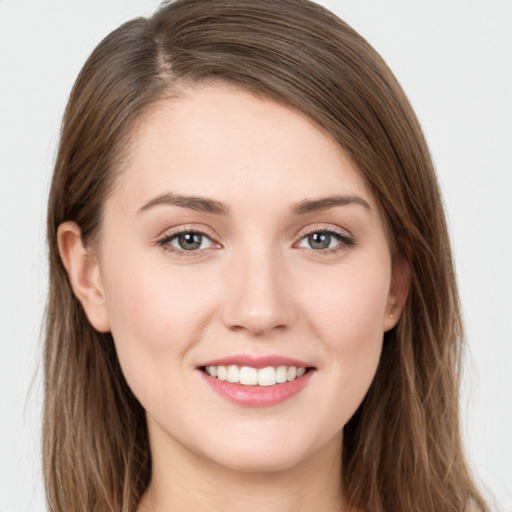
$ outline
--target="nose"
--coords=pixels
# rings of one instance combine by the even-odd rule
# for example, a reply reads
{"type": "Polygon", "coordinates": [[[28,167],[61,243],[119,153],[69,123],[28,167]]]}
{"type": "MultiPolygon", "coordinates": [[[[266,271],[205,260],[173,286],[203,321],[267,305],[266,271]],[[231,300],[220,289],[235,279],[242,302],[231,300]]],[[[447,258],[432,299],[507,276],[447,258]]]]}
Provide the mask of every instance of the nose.
{"type": "Polygon", "coordinates": [[[230,330],[243,331],[254,336],[262,337],[289,328],[295,319],[295,309],[293,303],[293,295],[285,264],[279,257],[269,251],[247,251],[229,266],[225,299],[222,314],[223,322],[230,330]]]}

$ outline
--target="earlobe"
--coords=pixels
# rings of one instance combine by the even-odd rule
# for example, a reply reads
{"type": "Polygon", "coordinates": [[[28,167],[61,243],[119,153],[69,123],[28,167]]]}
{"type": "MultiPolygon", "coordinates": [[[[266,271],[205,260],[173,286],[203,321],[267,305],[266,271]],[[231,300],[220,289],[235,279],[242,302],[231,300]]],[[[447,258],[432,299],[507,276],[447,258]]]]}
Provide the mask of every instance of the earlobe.
{"type": "Polygon", "coordinates": [[[384,321],[384,332],[391,330],[398,322],[405,306],[410,288],[410,268],[408,263],[403,261],[396,261],[393,265],[392,277],[384,321]]]}
{"type": "Polygon", "coordinates": [[[81,303],[92,326],[100,332],[110,332],[110,325],[100,269],[97,258],[89,248],[85,247],[81,235],[80,227],[75,222],[64,222],[59,227],[57,233],[59,253],[75,295],[81,303]]]}

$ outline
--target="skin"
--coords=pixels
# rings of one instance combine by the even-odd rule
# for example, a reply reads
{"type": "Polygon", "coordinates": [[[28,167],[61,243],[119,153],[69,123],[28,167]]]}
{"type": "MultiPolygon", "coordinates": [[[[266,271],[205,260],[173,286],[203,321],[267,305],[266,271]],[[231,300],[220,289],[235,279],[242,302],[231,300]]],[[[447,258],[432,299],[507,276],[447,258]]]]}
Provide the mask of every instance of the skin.
{"type": "Polygon", "coordinates": [[[101,235],[94,247],[83,247],[78,226],[68,222],[59,228],[60,251],[74,289],[95,329],[112,332],[125,378],[146,410],[153,460],[152,482],[138,510],[158,511],[232,510],[249,511],[346,510],[339,488],[343,428],[362,401],[375,375],[382,347],[383,333],[396,325],[407,294],[407,280],[400,269],[394,269],[383,221],[374,196],[350,158],[327,134],[301,114],[276,103],[225,85],[203,85],[157,105],[134,131],[130,156],[105,207],[101,235]],[[214,393],[199,375],[198,364],[235,354],[278,355],[299,359],[316,368],[306,388],[287,400],[272,407],[250,408],[239,406],[214,393]],[[227,212],[219,214],[153,200],[165,194],[197,196],[221,203],[227,212]],[[298,213],[292,209],[302,202],[334,196],[358,197],[360,201],[298,213]],[[200,250],[180,251],[177,229],[205,233],[200,250]],[[332,231],[329,249],[313,248],[308,234],[332,231]]]}

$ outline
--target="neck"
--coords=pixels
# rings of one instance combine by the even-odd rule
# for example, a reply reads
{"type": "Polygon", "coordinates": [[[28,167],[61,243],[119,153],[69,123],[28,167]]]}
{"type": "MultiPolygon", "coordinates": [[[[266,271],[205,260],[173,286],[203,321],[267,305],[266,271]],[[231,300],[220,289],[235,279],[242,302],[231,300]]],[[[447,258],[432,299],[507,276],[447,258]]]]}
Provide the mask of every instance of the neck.
{"type": "Polygon", "coordinates": [[[230,510],[241,512],[298,512],[315,510],[315,512],[342,512],[346,511],[340,489],[341,477],[341,435],[332,440],[319,450],[304,460],[297,466],[276,471],[262,472],[239,471],[223,467],[192,452],[171,440],[165,449],[152,450],[152,476],[150,484],[140,504],[138,512],[189,512],[193,511],[212,512],[230,510]]]}

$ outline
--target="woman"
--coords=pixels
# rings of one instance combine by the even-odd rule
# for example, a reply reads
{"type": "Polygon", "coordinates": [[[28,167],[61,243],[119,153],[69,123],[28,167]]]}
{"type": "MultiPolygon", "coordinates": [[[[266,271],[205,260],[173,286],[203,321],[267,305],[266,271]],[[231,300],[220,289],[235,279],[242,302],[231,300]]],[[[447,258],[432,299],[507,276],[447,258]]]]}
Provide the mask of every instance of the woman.
{"type": "Polygon", "coordinates": [[[45,472],[50,510],[144,511],[179,510],[455,511],[486,508],[467,471],[459,435],[457,390],[462,329],[447,232],[433,166],[419,125],[399,85],[379,56],[360,36],[329,12],[305,0],[180,1],[163,6],[151,19],[134,19],[109,35],[92,54],[78,78],[67,107],[49,201],[50,291],[47,320],[44,445],[45,472]]]}

